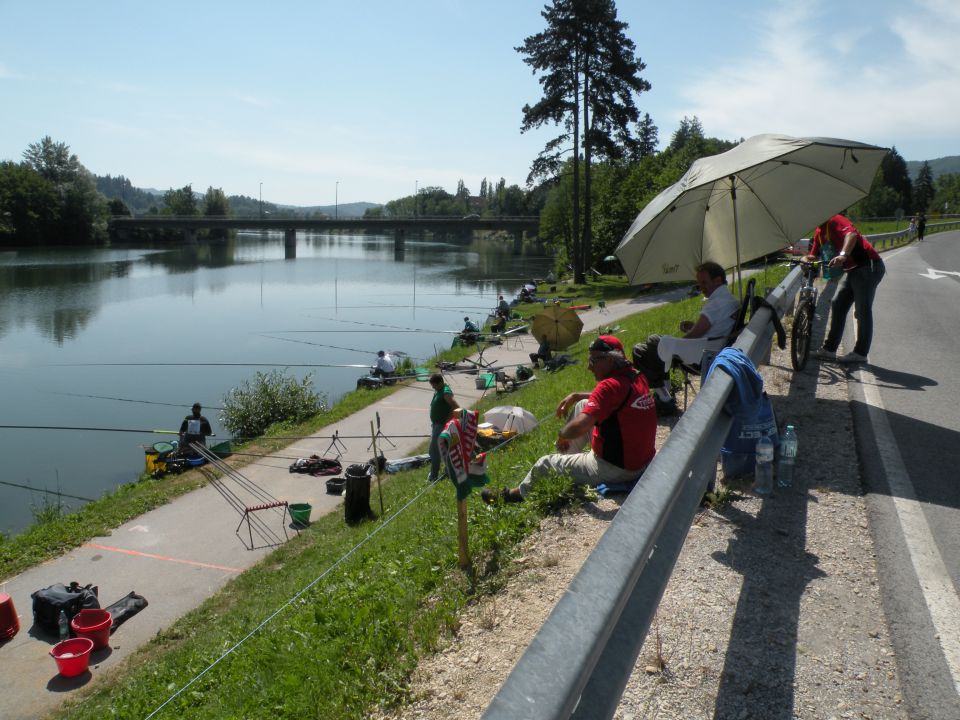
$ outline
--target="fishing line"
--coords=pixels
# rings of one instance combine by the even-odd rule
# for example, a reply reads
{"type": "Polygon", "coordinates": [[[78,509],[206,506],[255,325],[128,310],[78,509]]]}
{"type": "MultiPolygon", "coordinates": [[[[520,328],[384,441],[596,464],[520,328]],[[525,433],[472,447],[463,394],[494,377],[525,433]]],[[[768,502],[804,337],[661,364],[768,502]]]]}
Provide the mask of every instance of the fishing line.
{"type": "MultiPolygon", "coordinates": [[[[117,397],[93,395],[65,392],[52,391],[47,390],[42,392],[52,394],[76,397],[109,400],[136,403],[158,405],[174,407],[189,407],[191,403],[169,403],[117,397]]],[[[225,408],[213,406],[205,406],[204,409],[217,410],[222,410],[225,408]]]]}
{"type": "Polygon", "coordinates": [[[0,484],[29,490],[39,492],[90,502],[96,502],[93,499],[69,494],[58,491],[53,491],[5,481],[0,481],[0,484]]]}
{"type": "Polygon", "coordinates": [[[257,363],[227,362],[196,362],[192,363],[184,362],[146,362],[108,363],[50,363],[45,366],[60,367],[105,367],[109,366],[118,367],[282,367],[287,368],[298,367],[347,368],[369,369],[370,365],[366,364],[320,364],[298,363],[271,363],[267,362],[257,363]]]}
{"type": "Polygon", "coordinates": [[[334,349],[338,349],[353,352],[358,352],[367,353],[373,355],[379,351],[377,351],[345,347],[319,343],[288,338],[279,337],[265,333],[255,333],[258,335],[263,337],[281,341],[303,344],[334,349]]]}

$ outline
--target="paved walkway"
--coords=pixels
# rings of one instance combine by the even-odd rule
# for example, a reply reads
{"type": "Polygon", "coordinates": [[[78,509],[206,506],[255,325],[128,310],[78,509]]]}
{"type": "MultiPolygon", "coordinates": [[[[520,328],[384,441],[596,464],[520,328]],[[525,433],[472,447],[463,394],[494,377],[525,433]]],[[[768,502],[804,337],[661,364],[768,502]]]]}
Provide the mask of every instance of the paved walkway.
{"type": "MultiPolygon", "coordinates": [[[[0,648],[0,664],[7,679],[0,697],[0,719],[27,720],[45,716],[77,689],[98,679],[102,669],[113,667],[210,596],[216,593],[228,580],[258,562],[271,548],[249,550],[235,532],[240,516],[210,484],[116,528],[109,536],[96,538],[58,558],[2,583],[2,590],[11,595],[21,620],[21,632],[0,648]],[[55,583],[76,581],[98,585],[101,604],[107,606],[134,590],[148,599],[149,606],[116,630],[110,648],[93,653],[90,672],[75,678],[60,678],[48,653],[54,642],[44,633],[37,634],[32,627],[31,592],[55,583]]],[[[278,499],[312,504],[312,519],[339,509],[343,499],[326,493],[324,479],[288,472],[292,457],[329,456],[330,437],[336,430],[343,439],[343,465],[370,459],[370,424],[379,412],[381,431],[397,446],[383,445],[388,460],[410,456],[427,440],[430,387],[422,381],[405,388],[281,451],[241,468],[242,475],[278,499]],[[423,430],[424,437],[403,437],[423,430]]],[[[681,290],[608,305],[604,312],[596,308],[583,312],[584,334],[624,317],[685,296],[681,290]]],[[[528,335],[485,350],[482,360],[505,365],[529,363],[528,354],[536,350],[536,341],[528,335]]],[[[475,375],[453,375],[449,383],[462,405],[473,405],[484,393],[475,388],[475,375]]],[[[262,517],[282,539],[284,530],[278,514],[264,512],[262,517]]],[[[625,338],[625,346],[631,346],[641,338],[625,338]]],[[[254,533],[254,545],[263,543],[254,533]]]]}

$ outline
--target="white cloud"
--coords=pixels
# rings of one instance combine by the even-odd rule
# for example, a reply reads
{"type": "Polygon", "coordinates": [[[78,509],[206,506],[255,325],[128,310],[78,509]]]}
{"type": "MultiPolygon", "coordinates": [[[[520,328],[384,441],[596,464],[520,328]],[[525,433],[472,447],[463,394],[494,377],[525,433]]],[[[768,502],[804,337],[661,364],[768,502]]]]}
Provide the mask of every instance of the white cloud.
{"type": "Polygon", "coordinates": [[[762,19],[753,39],[749,30],[741,41],[745,49],[728,65],[713,68],[681,93],[689,104],[681,114],[698,116],[709,135],[735,139],[764,132],[841,137],[903,148],[929,140],[956,137],[956,118],[960,107],[960,84],[955,81],[960,65],[954,46],[960,29],[960,11],[955,3],[942,0],[918,0],[909,7],[898,6],[895,13],[878,8],[874,24],[839,32],[838,27],[847,27],[832,14],[834,7],[823,4],[779,4],[762,19]]]}

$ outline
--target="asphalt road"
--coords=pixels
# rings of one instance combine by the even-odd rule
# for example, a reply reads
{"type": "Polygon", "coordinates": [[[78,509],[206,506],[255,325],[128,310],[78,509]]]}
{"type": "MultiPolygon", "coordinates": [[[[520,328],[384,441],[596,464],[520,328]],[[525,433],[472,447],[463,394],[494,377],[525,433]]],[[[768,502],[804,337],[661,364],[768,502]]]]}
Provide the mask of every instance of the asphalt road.
{"type": "MultiPolygon", "coordinates": [[[[871,527],[875,540],[884,610],[893,636],[904,699],[911,719],[960,719],[960,452],[960,319],[960,232],[931,235],[923,242],[884,255],[887,273],[878,290],[874,307],[875,331],[869,364],[851,372],[849,385],[861,462],[866,477],[871,527]]],[[[852,348],[852,322],[848,322],[846,349],[852,348]]]]}

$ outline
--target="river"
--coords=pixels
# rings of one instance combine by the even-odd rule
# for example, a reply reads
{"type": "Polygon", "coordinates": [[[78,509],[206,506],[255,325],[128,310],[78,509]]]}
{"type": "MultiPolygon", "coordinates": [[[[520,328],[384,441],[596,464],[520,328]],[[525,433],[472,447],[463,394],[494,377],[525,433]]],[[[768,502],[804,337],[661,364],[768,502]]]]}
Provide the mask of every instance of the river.
{"type": "MultiPolygon", "coordinates": [[[[553,261],[543,256],[512,255],[512,242],[475,241],[468,246],[408,239],[404,248],[396,251],[392,237],[298,232],[295,258],[288,259],[282,233],[240,233],[228,242],[164,248],[54,249],[0,252],[0,425],[103,428],[107,430],[0,428],[1,480],[0,489],[0,531],[13,536],[33,523],[33,510],[54,496],[14,486],[23,485],[91,499],[137,478],[144,466],[144,447],[174,436],[126,430],[176,430],[194,401],[200,401],[219,441],[228,437],[217,416],[225,394],[271,364],[372,364],[378,349],[402,351],[421,360],[451,345],[450,331],[461,329],[464,315],[483,321],[500,293],[511,298],[525,279],[545,276],[553,261]]],[[[354,388],[362,368],[290,368],[286,373],[299,378],[311,372],[314,387],[332,402],[354,388]]],[[[65,496],[61,502],[68,513],[85,503],[65,496]]]]}

